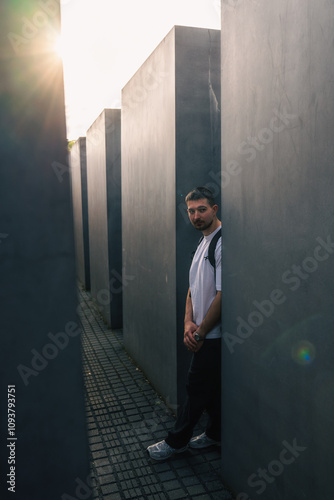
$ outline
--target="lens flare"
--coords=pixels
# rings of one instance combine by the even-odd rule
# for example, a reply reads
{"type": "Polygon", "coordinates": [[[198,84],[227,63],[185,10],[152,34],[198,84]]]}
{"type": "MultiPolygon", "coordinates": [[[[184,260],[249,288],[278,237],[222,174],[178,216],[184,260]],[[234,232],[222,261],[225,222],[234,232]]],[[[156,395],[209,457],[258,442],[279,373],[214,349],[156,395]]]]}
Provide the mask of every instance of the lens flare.
{"type": "Polygon", "coordinates": [[[314,345],[308,341],[304,340],[306,341],[301,341],[295,344],[292,349],[292,356],[295,362],[300,365],[305,366],[309,365],[313,362],[315,358],[316,352],[314,345]]]}

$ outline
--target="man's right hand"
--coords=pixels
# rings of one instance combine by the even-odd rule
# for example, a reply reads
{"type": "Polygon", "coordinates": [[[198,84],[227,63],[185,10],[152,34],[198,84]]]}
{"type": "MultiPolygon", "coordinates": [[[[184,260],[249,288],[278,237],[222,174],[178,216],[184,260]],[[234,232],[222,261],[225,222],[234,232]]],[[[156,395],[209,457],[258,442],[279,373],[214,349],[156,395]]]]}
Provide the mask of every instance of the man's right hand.
{"type": "Polygon", "coordinates": [[[197,330],[198,326],[194,323],[190,321],[185,323],[184,336],[184,343],[187,349],[193,352],[195,351],[197,347],[197,343],[193,335],[196,330],[197,330]]]}

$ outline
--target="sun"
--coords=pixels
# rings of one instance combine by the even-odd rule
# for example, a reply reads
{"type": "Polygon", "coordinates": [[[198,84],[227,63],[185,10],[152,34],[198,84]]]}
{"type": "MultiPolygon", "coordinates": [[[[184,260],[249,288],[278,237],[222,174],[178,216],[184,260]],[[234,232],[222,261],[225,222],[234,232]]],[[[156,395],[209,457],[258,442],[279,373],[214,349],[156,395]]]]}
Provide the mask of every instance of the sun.
{"type": "Polygon", "coordinates": [[[59,35],[55,41],[54,44],[54,50],[57,55],[58,55],[63,61],[66,55],[66,44],[63,36],[61,35],[59,35]]]}

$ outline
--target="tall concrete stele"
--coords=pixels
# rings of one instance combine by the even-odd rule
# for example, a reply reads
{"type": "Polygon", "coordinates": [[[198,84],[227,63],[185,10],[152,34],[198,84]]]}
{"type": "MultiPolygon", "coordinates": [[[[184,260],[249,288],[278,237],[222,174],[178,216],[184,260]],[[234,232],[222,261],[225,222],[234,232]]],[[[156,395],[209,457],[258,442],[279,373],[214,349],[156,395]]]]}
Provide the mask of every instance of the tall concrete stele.
{"type": "Polygon", "coordinates": [[[122,328],[122,241],[121,212],[121,111],[117,109],[105,109],[88,129],[86,140],[87,162],[87,187],[89,238],[90,272],[91,295],[108,325],[113,328],[122,328]]]}
{"type": "Polygon", "coordinates": [[[87,178],[86,141],[86,137],[80,137],[73,145],[70,152],[70,164],[71,182],[73,206],[73,212],[76,258],[76,266],[78,279],[85,289],[90,290],[90,272],[89,249],[88,205],[87,192],[87,178]]]}
{"type": "Polygon", "coordinates": [[[223,477],[236,491],[238,500],[261,498],[268,500],[329,500],[333,499],[334,441],[333,415],[334,411],[334,173],[333,167],[334,149],[334,2],[326,0],[276,0],[238,1],[222,0],[222,88],[224,92],[222,111],[222,204],[224,233],[223,270],[223,439],[222,443],[223,477]]]}
{"type": "Polygon", "coordinates": [[[1,474],[0,497],[30,500],[58,500],[62,498],[77,498],[76,493],[91,489],[86,480],[89,472],[80,347],[80,333],[76,312],[76,291],[72,213],[67,157],[62,65],[52,48],[52,39],[59,30],[59,1],[43,2],[32,0],[28,2],[2,2],[0,9],[0,145],[1,155],[0,266],[1,286],[0,290],[1,326],[0,371],[1,474]]]}
{"type": "Polygon", "coordinates": [[[176,26],[167,35],[123,89],[122,94],[122,200],[124,341],[128,350],[158,390],[174,408],[183,401],[186,373],[189,363],[188,353],[183,344],[184,307],[188,286],[188,273],[191,261],[191,254],[201,235],[192,228],[186,212],[185,195],[194,187],[200,185],[210,185],[218,198],[220,190],[220,31],[176,26]]]}

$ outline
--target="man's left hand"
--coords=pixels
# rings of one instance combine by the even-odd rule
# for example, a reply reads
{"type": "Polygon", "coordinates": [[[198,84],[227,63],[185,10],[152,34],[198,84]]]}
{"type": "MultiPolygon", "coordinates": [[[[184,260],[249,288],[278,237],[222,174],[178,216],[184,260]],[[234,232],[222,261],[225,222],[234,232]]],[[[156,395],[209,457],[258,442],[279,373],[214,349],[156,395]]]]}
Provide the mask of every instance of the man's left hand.
{"type": "MultiPolygon", "coordinates": [[[[194,353],[199,351],[203,345],[204,341],[199,341],[199,342],[195,340],[194,335],[195,335],[195,331],[193,332],[192,333],[192,338],[193,342],[189,345],[188,350],[189,350],[194,353]]],[[[198,331],[197,332],[198,334],[198,331]]]]}

